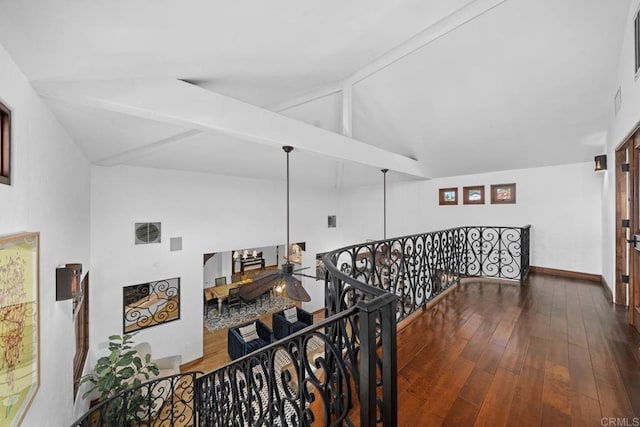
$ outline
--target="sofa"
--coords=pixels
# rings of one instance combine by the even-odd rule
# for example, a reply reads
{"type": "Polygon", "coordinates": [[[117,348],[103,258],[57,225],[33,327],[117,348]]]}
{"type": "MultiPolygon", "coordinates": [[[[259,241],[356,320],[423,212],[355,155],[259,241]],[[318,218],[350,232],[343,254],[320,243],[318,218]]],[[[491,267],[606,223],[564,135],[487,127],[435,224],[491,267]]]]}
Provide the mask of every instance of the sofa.
{"type": "Polygon", "coordinates": [[[244,356],[272,343],[273,341],[273,331],[263,322],[259,320],[249,322],[228,329],[228,353],[232,360],[234,360],[244,356]],[[240,329],[246,329],[246,327],[255,323],[257,334],[257,338],[249,340],[246,340],[243,336],[240,329]]]}

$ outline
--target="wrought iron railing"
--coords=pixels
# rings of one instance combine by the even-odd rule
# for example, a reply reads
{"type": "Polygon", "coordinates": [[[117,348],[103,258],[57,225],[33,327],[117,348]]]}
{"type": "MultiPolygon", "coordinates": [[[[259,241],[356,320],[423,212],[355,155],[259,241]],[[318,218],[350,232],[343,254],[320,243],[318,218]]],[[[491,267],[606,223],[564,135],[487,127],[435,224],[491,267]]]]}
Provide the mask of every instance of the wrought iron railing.
{"type": "Polygon", "coordinates": [[[142,425],[175,426],[180,425],[184,426],[196,425],[197,413],[196,402],[194,393],[198,372],[193,372],[154,379],[139,386],[130,388],[102,402],[93,408],[79,420],[75,422],[72,426],[104,426],[113,427],[142,425]]]}
{"type": "MultiPolygon", "coordinates": [[[[398,296],[399,300],[396,319],[401,320],[424,306],[431,300],[464,277],[473,276],[517,280],[522,283],[529,270],[529,245],[530,227],[468,226],[354,245],[331,252],[325,259],[327,266],[335,265],[344,274],[360,282],[398,296]]],[[[348,298],[343,298],[343,306],[334,308],[331,314],[351,305],[348,298]]]]}
{"type": "Polygon", "coordinates": [[[320,322],[205,375],[193,373],[158,379],[127,391],[95,407],[74,425],[144,425],[263,426],[336,425],[397,426],[396,324],[466,276],[479,276],[523,281],[529,270],[530,227],[487,227],[469,226],[360,244],[335,250],[325,255],[325,319],[320,322]]]}

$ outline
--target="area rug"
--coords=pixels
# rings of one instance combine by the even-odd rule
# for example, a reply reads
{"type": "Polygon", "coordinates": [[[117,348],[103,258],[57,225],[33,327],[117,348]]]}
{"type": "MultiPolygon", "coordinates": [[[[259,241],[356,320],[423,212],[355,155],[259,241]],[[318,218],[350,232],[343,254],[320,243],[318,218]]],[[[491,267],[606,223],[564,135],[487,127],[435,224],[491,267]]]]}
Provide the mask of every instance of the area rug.
{"type": "Polygon", "coordinates": [[[275,296],[268,301],[266,300],[260,303],[242,307],[239,309],[234,309],[229,313],[227,307],[223,307],[224,309],[222,315],[215,309],[210,309],[205,322],[207,329],[212,332],[221,329],[226,328],[249,321],[265,314],[283,310],[293,305],[290,301],[281,296],[275,296]]]}

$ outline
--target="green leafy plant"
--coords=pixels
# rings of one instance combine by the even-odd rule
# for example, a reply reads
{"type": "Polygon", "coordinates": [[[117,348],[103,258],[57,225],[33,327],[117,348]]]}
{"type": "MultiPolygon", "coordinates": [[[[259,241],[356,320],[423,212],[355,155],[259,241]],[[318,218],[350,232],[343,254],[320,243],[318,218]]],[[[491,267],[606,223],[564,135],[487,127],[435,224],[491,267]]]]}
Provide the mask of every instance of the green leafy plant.
{"type": "Polygon", "coordinates": [[[97,390],[100,394],[99,402],[116,395],[129,388],[138,386],[150,378],[150,374],[159,375],[158,367],[150,360],[150,354],[146,354],[143,360],[133,347],[132,337],[136,334],[127,334],[123,335],[113,335],[109,337],[109,355],[99,358],[92,372],[80,378],[80,385],[88,382],[93,385],[82,397],[86,397],[97,390]]]}

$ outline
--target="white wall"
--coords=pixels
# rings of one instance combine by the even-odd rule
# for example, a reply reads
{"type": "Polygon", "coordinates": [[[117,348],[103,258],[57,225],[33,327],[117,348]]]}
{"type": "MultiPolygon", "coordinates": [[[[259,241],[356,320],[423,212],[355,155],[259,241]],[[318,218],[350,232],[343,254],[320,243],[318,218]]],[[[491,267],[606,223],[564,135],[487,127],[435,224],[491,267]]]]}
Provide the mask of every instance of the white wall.
{"type": "Polygon", "coordinates": [[[26,78],[13,62],[4,49],[0,45],[0,101],[12,109],[12,186],[0,185],[0,204],[2,211],[0,218],[0,235],[8,235],[23,231],[40,231],[40,387],[23,422],[24,426],[69,425],[73,420],[73,358],[75,351],[75,330],[72,315],[71,301],[55,302],[55,267],[63,263],[82,263],[85,273],[89,268],[89,165],[85,158],[39,97],[35,94],[26,78]]]}
{"type": "MultiPolygon", "coordinates": [[[[203,268],[203,283],[204,287],[214,286],[215,281],[215,277],[222,277],[222,253],[216,253],[215,255],[208,259],[203,268]]],[[[229,278],[226,279],[229,281],[229,278]]]]}
{"type": "MultiPolygon", "coordinates": [[[[507,171],[436,179],[428,181],[388,184],[387,191],[387,237],[393,237],[466,225],[490,225],[523,226],[531,223],[531,265],[596,274],[601,274],[601,207],[600,192],[602,176],[594,172],[591,162],[567,165],[507,171]],[[462,186],[485,185],[485,205],[438,206],[438,189],[458,186],[459,197],[462,198],[462,186]],[[490,205],[490,184],[513,183],[517,183],[517,203],[513,205],[490,205]]],[[[383,231],[382,204],[382,185],[374,188],[346,191],[341,196],[343,214],[342,223],[349,232],[348,239],[355,242],[368,238],[381,240],[383,231]]]]}
{"type": "MultiPolygon", "coordinates": [[[[640,1],[636,0],[630,3],[629,11],[624,31],[624,37],[620,53],[617,75],[613,77],[611,82],[610,123],[607,139],[607,147],[608,167],[602,189],[603,211],[603,276],[611,288],[615,299],[615,229],[615,152],[618,147],[640,122],[640,82],[634,77],[634,27],[633,18],[640,5],[640,1]],[[614,114],[613,97],[618,87],[621,87],[621,108],[618,114],[614,114]]],[[[626,301],[616,301],[617,303],[626,304],[626,301]]]]}
{"type": "MultiPolygon", "coordinates": [[[[122,332],[122,286],[173,277],[181,277],[181,319],[140,331],[136,341],[150,341],[155,356],[160,357],[172,354],[183,354],[183,363],[202,356],[202,257],[203,253],[231,251],[238,248],[268,246],[286,239],[285,183],[262,181],[213,175],[131,167],[104,167],[92,166],[91,206],[92,283],[95,289],[92,295],[91,319],[92,325],[91,347],[98,350],[110,334],[122,332]],[[134,245],[133,234],[134,222],[158,221],[162,223],[163,238],[160,244],[134,245]],[[183,237],[183,251],[169,252],[169,237],[183,237]],[[220,209],[219,200],[234,200],[232,209],[220,209]]],[[[335,206],[337,198],[333,190],[318,190],[308,191],[291,182],[291,241],[314,242],[306,248],[313,253],[335,247],[336,231],[326,229],[326,213],[335,206]]],[[[314,300],[304,306],[314,311],[324,305],[323,284],[306,278],[303,283],[314,300]]],[[[309,267],[316,265],[312,256],[304,260],[309,267]]]]}

